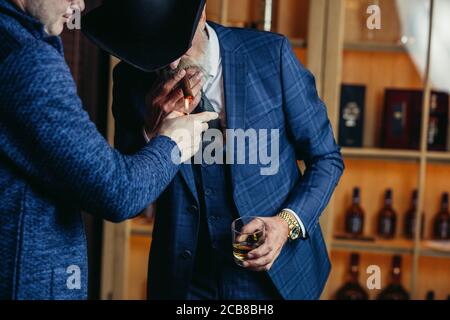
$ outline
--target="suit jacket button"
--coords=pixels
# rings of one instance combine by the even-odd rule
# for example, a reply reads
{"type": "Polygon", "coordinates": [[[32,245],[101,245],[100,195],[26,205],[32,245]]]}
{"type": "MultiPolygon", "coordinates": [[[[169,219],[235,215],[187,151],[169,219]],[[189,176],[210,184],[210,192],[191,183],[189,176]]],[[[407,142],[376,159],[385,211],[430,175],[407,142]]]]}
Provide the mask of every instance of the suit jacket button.
{"type": "Polygon", "coordinates": [[[183,259],[188,259],[192,257],[192,255],[191,251],[187,250],[186,250],[181,254],[183,255],[181,255],[183,259]]]}
{"type": "Polygon", "coordinates": [[[195,205],[193,205],[189,207],[188,210],[190,213],[194,214],[198,213],[198,207],[195,205]]]}

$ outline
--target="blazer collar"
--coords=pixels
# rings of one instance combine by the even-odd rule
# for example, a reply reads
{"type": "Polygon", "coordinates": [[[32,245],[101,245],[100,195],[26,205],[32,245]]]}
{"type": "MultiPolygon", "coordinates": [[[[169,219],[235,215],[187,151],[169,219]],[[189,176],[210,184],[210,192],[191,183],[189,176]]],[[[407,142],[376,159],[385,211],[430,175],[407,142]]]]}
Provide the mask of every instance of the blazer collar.
{"type": "Polygon", "coordinates": [[[245,111],[246,107],[247,83],[246,76],[247,78],[248,58],[244,50],[239,50],[242,46],[242,42],[236,32],[231,28],[226,28],[212,22],[207,23],[215,30],[219,40],[222,61],[224,91],[227,121],[227,129],[243,129],[245,126],[245,111]]]}

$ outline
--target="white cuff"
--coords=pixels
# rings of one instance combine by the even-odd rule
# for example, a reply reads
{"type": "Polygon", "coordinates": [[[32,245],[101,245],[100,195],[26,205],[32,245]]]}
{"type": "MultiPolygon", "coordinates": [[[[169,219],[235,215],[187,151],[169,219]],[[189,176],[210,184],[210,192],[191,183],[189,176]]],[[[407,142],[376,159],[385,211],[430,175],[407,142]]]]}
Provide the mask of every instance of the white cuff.
{"type": "Polygon", "coordinates": [[[302,232],[302,238],[306,238],[306,231],[303,223],[299,217],[293,210],[286,208],[282,210],[289,212],[295,217],[299,224],[302,232]]]}

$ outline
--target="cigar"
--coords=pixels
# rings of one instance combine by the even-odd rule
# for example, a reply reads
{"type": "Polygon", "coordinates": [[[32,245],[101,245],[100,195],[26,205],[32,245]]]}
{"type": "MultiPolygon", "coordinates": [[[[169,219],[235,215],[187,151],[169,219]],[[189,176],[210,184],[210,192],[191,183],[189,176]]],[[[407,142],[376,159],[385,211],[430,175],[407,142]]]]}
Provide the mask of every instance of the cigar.
{"type": "Polygon", "coordinates": [[[187,75],[181,80],[181,87],[183,91],[184,98],[185,104],[185,113],[188,114],[189,112],[189,107],[192,100],[193,102],[194,98],[193,93],[191,87],[190,82],[187,75]]]}

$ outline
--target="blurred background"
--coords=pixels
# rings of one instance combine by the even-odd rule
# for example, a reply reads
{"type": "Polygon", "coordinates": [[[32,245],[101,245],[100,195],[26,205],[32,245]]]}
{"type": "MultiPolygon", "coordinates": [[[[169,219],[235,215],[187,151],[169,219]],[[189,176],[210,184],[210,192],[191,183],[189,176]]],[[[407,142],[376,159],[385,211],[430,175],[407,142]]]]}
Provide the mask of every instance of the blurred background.
{"type": "MultiPolygon", "coordinates": [[[[377,299],[448,299],[450,294],[450,216],[448,212],[448,195],[450,191],[449,106],[450,80],[450,0],[207,0],[207,15],[209,20],[228,26],[250,28],[281,33],[288,37],[298,58],[316,77],[318,93],[327,106],[330,119],[345,159],[346,171],[321,221],[331,258],[333,269],[322,299],[377,299]],[[378,270],[382,273],[379,283],[370,278],[378,270]],[[375,286],[370,291],[367,284],[375,286]]],[[[89,246],[89,294],[91,299],[145,299],[148,257],[152,236],[153,209],[151,207],[135,220],[115,225],[85,215],[89,246]]],[[[114,128],[111,112],[111,72],[117,60],[98,50],[78,31],[65,31],[63,35],[66,56],[86,109],[102,134],[112,143],[114,128]]],[[[101,0],[89,0],[86,11],[99,5],[101,0]]]]}

